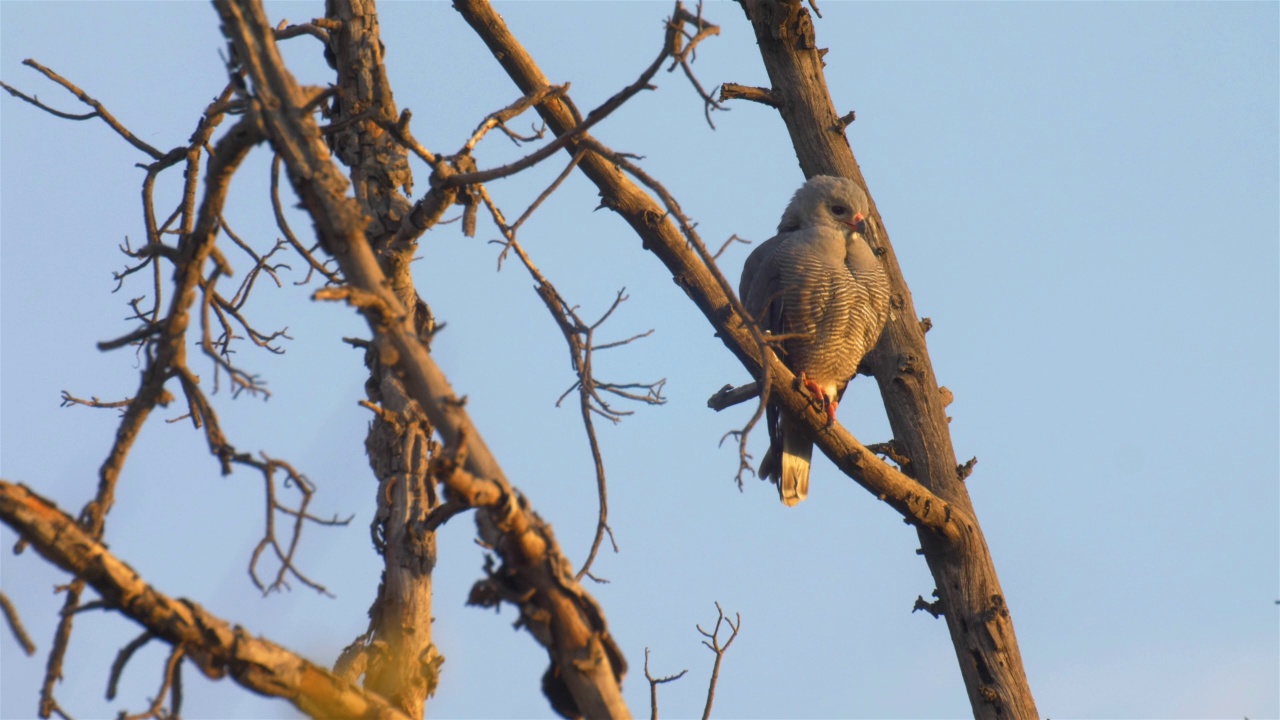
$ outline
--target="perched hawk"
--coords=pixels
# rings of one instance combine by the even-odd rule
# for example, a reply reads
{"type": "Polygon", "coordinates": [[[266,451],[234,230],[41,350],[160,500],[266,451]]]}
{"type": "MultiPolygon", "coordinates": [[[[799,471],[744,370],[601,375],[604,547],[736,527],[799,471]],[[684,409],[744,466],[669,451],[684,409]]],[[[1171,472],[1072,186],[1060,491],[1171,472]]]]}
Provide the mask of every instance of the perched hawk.
{"type": "MultiPolygon", "coordinates": [[[[755,248],[746,261],[738,289],[745,307],[765,332],[786,337],[778,344],[780,358],[819,399],[833,420],[837,404],[864,355],[874,347],[889,315],[889,288],[887,276],[864,235],[870,210],[867,195],[850,179],[815,175],[798,190],[782,215],[777,235],[755,248]]],[[[766,413],[771,444],[758,469],[762,478],[776,480],[783,503],[792,507],[807,496],[813,440],[771,404],[766,413]]]]}

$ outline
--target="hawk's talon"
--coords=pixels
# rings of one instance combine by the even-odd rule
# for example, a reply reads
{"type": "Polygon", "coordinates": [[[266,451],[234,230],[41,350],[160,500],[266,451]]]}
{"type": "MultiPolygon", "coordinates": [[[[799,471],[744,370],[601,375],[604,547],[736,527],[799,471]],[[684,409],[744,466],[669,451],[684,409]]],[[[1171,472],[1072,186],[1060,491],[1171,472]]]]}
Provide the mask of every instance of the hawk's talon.
{"type": "Polygon", "coordinates": [[[827,417],[827,424],[823,427],[829,427],[834,423],[836,410],[838,401],[828,395],[824,389],[815,382],[807,377],[805,373],[801,372],[798,377],[801,386],[806,389],[812,394],[820,409],[827,417]]]}
{"type": "Polygon", "coordinates": [[[799,380],[802,386],[811,392],[815,396],[817,400],[825,405],[826,400],[826,395],[822,388],[815,382],[809,379],[803,371],[799,375],[799,380]]]}

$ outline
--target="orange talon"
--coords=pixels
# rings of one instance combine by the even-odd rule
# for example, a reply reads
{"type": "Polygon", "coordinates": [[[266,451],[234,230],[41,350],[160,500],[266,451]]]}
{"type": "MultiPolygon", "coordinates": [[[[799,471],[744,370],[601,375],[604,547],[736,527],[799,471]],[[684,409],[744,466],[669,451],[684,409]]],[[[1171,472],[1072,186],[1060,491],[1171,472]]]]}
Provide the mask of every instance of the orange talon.
{"type": "Polygon", "coordinates": [[[822,409],[828,417],[828,426],[834,422],[836,410],[838,403],[835,399],[830,397],[817,383],[811,380],[802,371],[799,376],[799,380],[804,387],[812,393],[822,409]]]}
{"type": "Polygon", "coordinates": [[[821,401],[825,404],[825,393],[817,383],[811,380],[801,371],[799,378],[803,386],[807,389],[821,401]]]}

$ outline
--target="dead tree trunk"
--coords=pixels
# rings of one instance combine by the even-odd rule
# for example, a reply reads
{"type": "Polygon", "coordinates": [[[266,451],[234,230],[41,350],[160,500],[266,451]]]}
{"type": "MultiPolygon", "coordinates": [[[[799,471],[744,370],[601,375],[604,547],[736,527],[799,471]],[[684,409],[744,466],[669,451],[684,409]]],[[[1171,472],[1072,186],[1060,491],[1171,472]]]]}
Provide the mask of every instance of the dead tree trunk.
{"type": "MultiPolygon", "coordinates": [[[[365,353],[370,375],[365,387],[368,400],[377,411],[365,442],[370,464],[378,481],[377,510],[370,533],[384,560],[383,576],[371,609],[369,631],[345,651],[338,666],[354,677],[363,671],[366,686],[392,701],[411,717],[423,717],[426,699],[434,692],[442,659],[432,642],[432,573],[436,560],[436,536],[425,520],[441,502],[428,469],[432,453],[431,424],[393,370],[372,346],[365,353]]],[[[384,276],[401,307],[408,309],[425,342],[430,338],[430,312],[418,297],[409,268],[417,243],[393,241],[401,219],[411,207],[404,194],[413,191],[406,149],[379,125],[397,121],[396,103],[385,71],[375,3],[346,0],[331,0],[326,3],[326,18],[333,24],[328,36],[328,53],[337,75],[330,115],[338,130],[331,138],[334,155],[350,169],[356,199],[369,221],[366,231],[384,276]]]]}
{"type": "MultiPolygon", "coordinates": [[[[906,459],[902,470],[973,521],[961,524],[958,536],[950,540],[922,527],[919,532],[924,555],[937,584],[938,606],[946,620],[976,718],[1030,718],[1038,716],[1022,664],[1012,621],[986,544],[963,481],[970,466],[958,465],[951,441],[944,399],[931,366],[922,327],[882,222],[872,203],[883,263],[890,276],[893,313],[878,346],[867,362],[880,388],[898,452],[906,459]]],[[[867,187],[843,130],[848,124],[835,111],[823,75],[822,51],[817,47],[813,22],[800,1],[744,0],[743,7],[754,28],[758,45],[772,84],[770,95],[788,129],[805,177],[822,174],[845,176],[867,187]]]]}

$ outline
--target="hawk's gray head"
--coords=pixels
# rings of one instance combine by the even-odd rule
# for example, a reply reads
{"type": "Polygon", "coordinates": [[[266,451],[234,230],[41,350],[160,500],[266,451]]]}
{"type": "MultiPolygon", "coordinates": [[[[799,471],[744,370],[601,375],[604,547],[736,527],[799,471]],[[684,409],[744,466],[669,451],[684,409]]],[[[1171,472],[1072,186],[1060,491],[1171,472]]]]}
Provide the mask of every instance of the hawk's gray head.
{"type": "Polygon", "coordinates": [[[783,214],[778,227],[780,233],[821,225],[838,228],[845,233],[852,229],[861,233],[863,222],[870,213],[870,202],[864,191],[850,179],[821,175],[810,179],[796,192],[783,214]]]}

